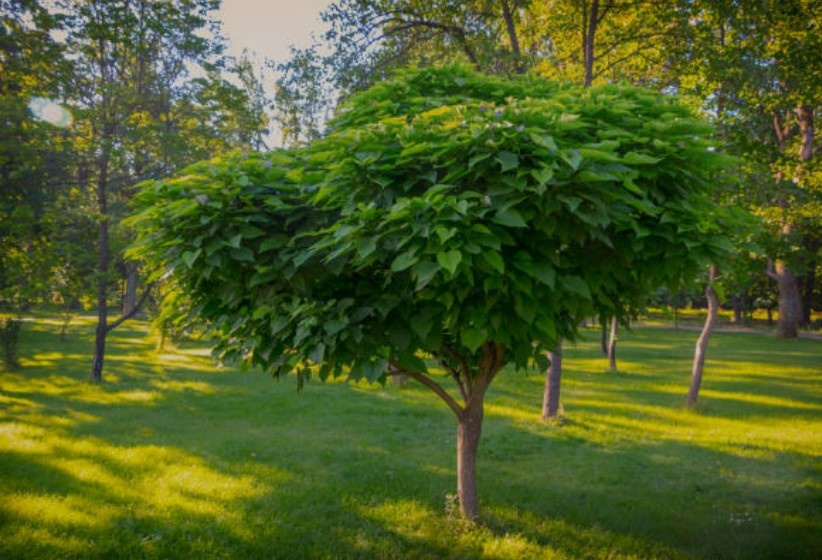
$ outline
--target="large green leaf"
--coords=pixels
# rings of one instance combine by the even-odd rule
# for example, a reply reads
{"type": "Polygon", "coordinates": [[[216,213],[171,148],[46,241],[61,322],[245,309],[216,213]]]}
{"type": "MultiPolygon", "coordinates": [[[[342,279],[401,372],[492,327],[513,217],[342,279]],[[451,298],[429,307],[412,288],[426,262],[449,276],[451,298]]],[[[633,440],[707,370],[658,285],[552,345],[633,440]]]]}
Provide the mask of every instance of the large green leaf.
{"type": "Polygon", "coordinates": [[[498,154],[496,159],[500,164],[502,172],[504,173],[517,168],[519,165],[519,159],[516,154],[511,152],[503,151],[498,154]]]}
{"type": "Polygon", "coordinates": [[[510,208],[505,210],[497,212],[493,217],[493,221],[506,226],[516,228],[527,228],[528,226],[527,222],[523,219],[522,215],[515,209],[510,208]]]}
{"type": "Polygon", "coordinates": [[[437,253],[437,260],[440,265],[454,275],[458,266],[462,260],[462,254],[457,250],[452,250],[450,251],[437,253]]]}
{"type": "Polygon", "coordinates": [[[400,272],[409,268],[419,261],[419,257],[416,253],[416,249],[409,249],[409,250],[397,256],[393,261],[390,269],[395,272],[400,272]]]}

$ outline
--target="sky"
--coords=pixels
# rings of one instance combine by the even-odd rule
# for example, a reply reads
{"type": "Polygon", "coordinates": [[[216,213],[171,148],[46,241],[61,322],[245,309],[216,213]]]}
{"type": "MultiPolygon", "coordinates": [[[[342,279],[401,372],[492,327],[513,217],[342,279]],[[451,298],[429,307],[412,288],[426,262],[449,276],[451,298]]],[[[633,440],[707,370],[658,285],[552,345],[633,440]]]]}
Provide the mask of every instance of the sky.
{"type": "Polygon", "coordinates": [[[229,54],[240,55],[244,48],[255,54],[258,61],[268,58],[282,63],[289,58],[289,45],[293,44],[298,47],[307,47],[310,43],[312,31],[319,37],[324,28],[320,18],[320,13],[332,0],[223,0],[219,15],[222,21],[223,34],[227,37],[229,45],[229,54]]]}

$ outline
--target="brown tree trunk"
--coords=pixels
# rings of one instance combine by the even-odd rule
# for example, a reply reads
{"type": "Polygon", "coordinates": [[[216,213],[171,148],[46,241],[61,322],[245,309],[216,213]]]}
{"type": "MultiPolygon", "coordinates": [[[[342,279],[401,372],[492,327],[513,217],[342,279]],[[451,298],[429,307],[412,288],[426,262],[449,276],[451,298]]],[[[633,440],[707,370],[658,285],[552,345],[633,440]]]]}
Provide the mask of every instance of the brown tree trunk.
{"type": "Polygon", "coordinates": [[[733,317],[732,322],[735,324],[741,324],[744,322],[743,318],[743,314],[744,296],[741,294],[736,294],[732,296],[733,317]]]}
{"type": "Polygon", "coordinates": [[[547,357],[550,361],[550,365],[546,372],[542,413],[542,421],[545,422],[558,416],[561,384],[562,358],[562,339],[559,338],[555,351],[546,352],[547,357]]]}
{"type": "Polygon", "coordinates": [[[123,293],[122,312],[124,315],[132,313],[137,304],[138,269],[137,265],[130,262],[126,264],[126,273],[125,284],[123,293]]]}
{"type": "Polygon", "coordinates": [[[477,479],[476,475],[477,453],[481,436],[484,411],[484,397],[496,375],[505,363],[505,345],[487,341],[483,344],[480,362],[473,376],[468,369],[468,359],[444,345],[441,360],[457,385],[464,402],[463,406],[432,378],[420,373],[406,370],[395,362],[391,363],[390,375],[403,374],[421,383],[438,395],[454,413],[457,419],[457,486],[461,517],[472,522],[477,519],[479,512],[477,493],[477,479]]]}
{"type": "Polygon", "coordinates": [[[796,338],[798,334],[798,329],[802,316],[800,291],[795,277],[789,267],[783,261],[777,261],[774,265],[774,272],[777,283],[779,295],[779,311],[776,336],[780,338],[796,338]]]}
{"type": "Polygon", "coordinates": [[[609,362],[609,370],[613,372],[617,371],[616,349],[618,337],[618,320],[616,315],[611,319],[610,334],[607,353],[609,362]]]}
{"type": "Polygon", "coordinates": [[[477,518],[479,513],[476,478],[476,465],[477,453],[481,436],[484,409],[482,396],[479,396],[466,407],[458,418],[457,441],[457,480],[460,511],[463,518],[473,521],[477,518]]]}
{"type": "Polygon", "coordinates": [[[505,22],[510,44],[515,70],[519,73],[524,71],[520,47],[512,10],[507,0],[502,0],[503,17],[505,22]]]}
{"type": "Polygon", "coordinates": [[[689,391],[687,401],[687,407],[692,408],[697,405],[699,391],[701,386],[704,366],[708,345],[716,323],[718,315],[719,303],[718,298],[712,286],[714,280],[716,275],[716,268],[713,264],[710,269],[708,284],[706,287],[705,292],[708,304],[708,314],[700,336],[696,344],[689,391]]]}
{"type": "MultiPolygon", "coordinates": [[[[90,375],[90,381],[94,383],[101,383],[105,356],[106,338],[108,331],[107,311],[108,297],[108,279],[110,255],[109,250],[109,225],[107,207],[108,169],[108,146],[104,145],[100,161],[100,173],[98,183],[98,208],[100,215],[98,250],[98,276],[97,299],[98,320],[95,333],[94,355],[90,375]]],[[[108,141],[108,134],[103,141],[105,145],[108,141]]]]}
{"type": "Polygon", "coordinates": [[[592,83],[594,75],[595,51],[595,39],[597,27],[600,21],[599,4],[599,0],[592,0],[590,7],[590,12],[584,15],[583,32],[584,81],[582,86],[589,87],[592,83]],[[586,21],[585,15],[588,16],[586,21]]]}
{"type": "Polygon", "coordinates": [[[600,339],[601,349],[602,355],[607,356],[608,354],[608,329],[605,322],[603,317],[600,317],[601,322],[600,339]]]}

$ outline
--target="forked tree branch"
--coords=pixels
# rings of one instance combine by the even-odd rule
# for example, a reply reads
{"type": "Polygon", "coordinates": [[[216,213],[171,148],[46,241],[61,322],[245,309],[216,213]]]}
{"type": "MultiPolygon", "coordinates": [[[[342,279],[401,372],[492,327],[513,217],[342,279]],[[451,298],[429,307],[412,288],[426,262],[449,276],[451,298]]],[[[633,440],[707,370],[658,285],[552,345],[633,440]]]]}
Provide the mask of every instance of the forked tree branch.
{"type": "Polygon", "coordinates": [[[455,414],[459,418],[463,411],[463,407],[440,385],[436,381],[421,373],[410,371],[399,365],[393,358],[390,362],[393,370],[386,373],[386,375],[406,375],[422,384],[431,390],[445,402],[446,404],[455,414]]]}
{"type": "Polygon", "coordinates": [[[124,322],[135,316],[148,298],[154,285],[153,282],[148,285],[135,305],[126,313],[122,315],[115,321],[106,326],[106,334],[112,331],[124,322]]]}

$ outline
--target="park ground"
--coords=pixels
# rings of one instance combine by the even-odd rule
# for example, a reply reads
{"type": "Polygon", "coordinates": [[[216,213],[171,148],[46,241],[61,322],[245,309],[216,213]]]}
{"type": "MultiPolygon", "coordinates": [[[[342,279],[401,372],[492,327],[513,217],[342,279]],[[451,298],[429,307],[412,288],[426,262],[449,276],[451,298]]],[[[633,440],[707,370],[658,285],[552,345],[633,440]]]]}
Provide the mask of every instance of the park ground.
{"type": "MultiPolygon", "coordinates": [[[[103,385],[87,383],[93,332],[90,317],[71,323],[67,341],[60,341],[58,322],[40,318],[25,323],[18,370],[0,372],[0,558],[265,558],[710,559],[816,559],[822,557],[822,342],[813,339],[777,340],[768,335],[718,331],[711,342],[699,408],[683,408],[696,336],[686,319],[681,329],[639,328],[619,333],[619,372],[609,372],[599,349],[599,330],[586,330],[586,339],[565,349],[561,421],[541,424],[542,373],[504,371],[489,392],[478,466],[481,522],[473,527],[459,520],[455,499],[455,422],[449,410],[422,387],[309,382],[300,394],[291,378],[277,382],[264,373],[217,366],[204,343],[189,342],[158,348],[158,338],[146,321],[129,322],[111,335],[103,385]]],[[[666,326],[663,318],[649,319],[645,326],[666,326]]]]}

